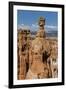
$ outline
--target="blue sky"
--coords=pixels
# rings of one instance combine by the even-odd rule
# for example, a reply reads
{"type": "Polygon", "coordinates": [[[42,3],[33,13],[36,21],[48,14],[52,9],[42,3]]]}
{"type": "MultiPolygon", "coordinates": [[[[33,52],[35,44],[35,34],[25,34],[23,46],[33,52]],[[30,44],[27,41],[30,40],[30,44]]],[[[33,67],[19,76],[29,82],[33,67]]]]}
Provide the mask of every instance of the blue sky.
{"type": "Polygon", "coordinates": [[[37,25],[39,17],[41,16],[45,18],[46,20],[46,25],[45,26],[46,30],[49,30],[47,31],[52,30],[56,30],[57,32],[58,20],[57,22],[58,18],[58,14],[57,16],[58,13],[56,12],[42,11],[38,11],[24,10],[18,10],[17,13],[17,24],[18,28],[21,27],[27,27],[31,29],[32,30],[38,30],[38,23],[37,25]]]}

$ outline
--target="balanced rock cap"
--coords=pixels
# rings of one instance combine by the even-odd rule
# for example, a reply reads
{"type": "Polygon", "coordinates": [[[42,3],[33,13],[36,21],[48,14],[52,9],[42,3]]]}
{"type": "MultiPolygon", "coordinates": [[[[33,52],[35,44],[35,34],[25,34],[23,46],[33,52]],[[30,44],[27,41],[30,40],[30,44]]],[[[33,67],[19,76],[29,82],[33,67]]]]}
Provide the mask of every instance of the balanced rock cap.
{"type": "Polygon", "coordinates": [[[45,25],[45,18],[41,16],[38,21],[38,23],[41,27],[41,25],[45,25]]]}
{"type": "Polygon", "coordinates": [[[45,21],[45,18],[41,16],[39,19],[39,21],[45,21]]]}

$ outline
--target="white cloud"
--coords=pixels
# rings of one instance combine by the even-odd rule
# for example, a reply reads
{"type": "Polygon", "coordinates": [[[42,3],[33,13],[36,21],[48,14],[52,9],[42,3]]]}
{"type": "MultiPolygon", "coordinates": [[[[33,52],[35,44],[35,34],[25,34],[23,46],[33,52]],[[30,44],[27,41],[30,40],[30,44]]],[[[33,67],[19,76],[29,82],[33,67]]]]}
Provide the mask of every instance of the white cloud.
{"type": "Polygon", "coordinates": [[[35,27],[35,24],[32,24],[32,27],[35,27]]]}
{"type": "Polygon", "coordinates": [[[55,30],[57,29],[57,26],[47,25],[45,25],[45,28],[47,28],[55,30]]]}
{"type": "Polygon", "coordinates": [[[37,31],[38,29],[38,24],[36,22],[35,24],[33,24],[30,26],[30,30],[33,31],[37,31]]]}
{"type": "MultiPolygon", "coordinates": [[[[52,29],[56,30],[57,28],[57,26],[49,25],[45,25],[45,28],[52,29]]],[[[31,27],[34,28],[38,28],[39,27],[38,24],[32,24],[31,27]]]]}
{"type": "MultiPolygon", "coordinates": [[[[18,25],[18,29],[28,29],[32,31],[35,30],[33,31],[37,31],[39,27],[37,23],[33,24],[31,26],[22,24],[20,25],[18,25]]],[[[58,27],[57,26],[49,25],[45,25],[46,31],[52,31],[50,30],[56,31],[58,27]]]]}
{"type": "Polygon", "coordinates": [[[17,28],[20,29],[30,29],[30,26],[22,24],[20,25],[18,25],[17,28]]]}
{"type": "Polygon", "coordinates": [[[37,22],[36,24],[32,24],[31,27],[33,27],[37,28],[38,26],[37,22]]]}
{"type": "Polygon", "coordinates": [[[20,24],[23,26],[24,26],[24,24],[20,24]]]}

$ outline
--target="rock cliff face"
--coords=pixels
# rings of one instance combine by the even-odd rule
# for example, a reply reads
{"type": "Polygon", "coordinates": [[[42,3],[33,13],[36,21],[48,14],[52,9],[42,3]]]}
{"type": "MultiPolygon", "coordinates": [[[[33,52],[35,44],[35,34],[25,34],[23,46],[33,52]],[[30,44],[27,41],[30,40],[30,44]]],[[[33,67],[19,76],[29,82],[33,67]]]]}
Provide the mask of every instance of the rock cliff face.
{"type": "Polygon", "coordinates": [[[52,78],[58,77],[58,66],[57,59],[58,53],[57,49],[58,51],[57,44],[57,40],[51,39],[46,38],[45,28],[44,27],[45,23],[45,19],[42,17],[41,16],[38,22],[39,28],[39,29],[34,40],[31,39],[31,34],[29,30],[19,30],[18,33],[18,44],[17,48],[18,48],[17,50],[18,54],[17,52],[18,62],[18,68],[17,66],[18,70],[18,80],[27,79],[33,79],[52,78]]]}

